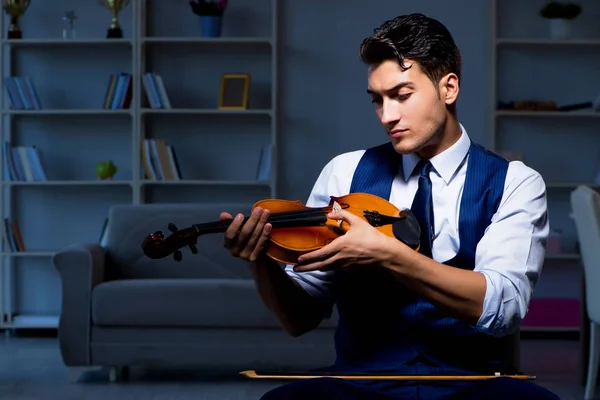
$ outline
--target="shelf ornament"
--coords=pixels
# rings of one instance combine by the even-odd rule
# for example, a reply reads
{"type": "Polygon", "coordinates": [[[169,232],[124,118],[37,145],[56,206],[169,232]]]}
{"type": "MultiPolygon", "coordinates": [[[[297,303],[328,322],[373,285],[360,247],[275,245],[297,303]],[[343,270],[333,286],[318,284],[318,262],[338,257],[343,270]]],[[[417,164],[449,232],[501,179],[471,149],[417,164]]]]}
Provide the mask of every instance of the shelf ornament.
{"type": "Polygon", "coordinates": [[[112,160],[107,160],[109,161],[100,162],[96,164],[95,168],[96,174],[99,180],[112,180],[114,176],[118,171],[118,167],[114,164],[112,160]]]}
{"type": "Polygon", "coordinates": [[[227,8],[227,0],[190,0],[189,3],[193,13],[200,17],[201,35],[204,37],[220,37],[222,32],[222,24],[223,16],[227,8]]]}
{"type": "Polygon", "coordinates": [[[68,11],[64,14],[63,19],[64,23],[65,21],[65,27],[63,28],[62,35],[63,39],[75,39],[76,35],[76,32],[74,28],[74,21],[78,18],[75,13],[75,11],[68,11]]]}
{"type": "Polygon", "coordinates": [[[3,7],[5,11],[10,17],[10,23],[9,28],[7,34],[7,39],[20,39],[23,37],[21,28],[19,25],[19,20],[25,13],[30,4],[30,0],[5,0],[3,7]]]}
{"type": "Polygon", "coordinates": [[[112,18],[112,22],[107,32],[106,38],[123,38],[123,32],[121,27],[118,21],[118,16],[120,12],[126,8],[129,4],[131,0],[98,0],[100,4],[111,12],[112,18]]]}
{"type": "Polygon", "coordinates": [[[570,38],[572,20],[578,17],[582,11],[582,7],[578,4],[572,3],[563,3],[555,1],[550,1],[539,12],[541,17],[546,19],[549,21],[550,33],[551,38],[557,40],[565,40],[570,38]]]}

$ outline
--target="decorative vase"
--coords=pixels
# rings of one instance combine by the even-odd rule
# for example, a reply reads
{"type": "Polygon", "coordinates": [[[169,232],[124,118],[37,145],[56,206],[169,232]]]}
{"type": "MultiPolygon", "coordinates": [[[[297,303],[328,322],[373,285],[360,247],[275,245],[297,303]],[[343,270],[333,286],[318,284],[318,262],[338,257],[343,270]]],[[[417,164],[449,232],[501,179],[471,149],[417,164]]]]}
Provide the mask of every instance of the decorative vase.
{"type": "Polygon", "coordinates": [[[201,32],[202,37],[220,37],[222,30],[222,16],[201,16],[200,18],[201,32]]]}
{"type": "Polygon", "coordinates": [[[549,19],[550,29],[550,34],[552,39],[559,40],[564,40],[570,38],[571,26],[571,21],[566,19],[560,18],[549,19]]]}

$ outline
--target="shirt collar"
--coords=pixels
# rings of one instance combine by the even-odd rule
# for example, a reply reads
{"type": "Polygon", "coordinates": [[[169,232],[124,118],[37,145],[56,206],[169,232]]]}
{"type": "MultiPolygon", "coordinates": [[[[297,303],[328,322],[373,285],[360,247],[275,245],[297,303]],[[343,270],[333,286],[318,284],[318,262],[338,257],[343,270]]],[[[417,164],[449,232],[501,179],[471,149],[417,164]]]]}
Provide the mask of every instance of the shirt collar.
{"type": "MultiPolygon", "coordinates": [[[[441,153],[430,159],[433,166],[436,171],[442,178],[447,185],[450,181],[468,153],[471,145],[471,141],[464,127],[460,123],[461,135],[457,142],[441,153]]],[[[421,159],[417,154],[413,153],[402,156],[402,162],[405,181],[408,181],[414,170],[414,169],[421,159]]]]}

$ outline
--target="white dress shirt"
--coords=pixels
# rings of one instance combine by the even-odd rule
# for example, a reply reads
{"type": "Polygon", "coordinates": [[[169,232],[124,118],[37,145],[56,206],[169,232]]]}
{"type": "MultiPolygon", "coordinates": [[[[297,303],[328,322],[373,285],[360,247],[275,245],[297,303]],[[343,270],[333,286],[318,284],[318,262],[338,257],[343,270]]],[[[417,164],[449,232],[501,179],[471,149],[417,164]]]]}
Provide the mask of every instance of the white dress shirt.
{"type": "MultiPolygon", "coordinates": [[[[474,328],[491,335],[498,336],[514,332],[526,315],[533,290],[542,270],[547,236],[549,232],[545,183],[540,174],[519,161],[512,161],[509,165],[501,202],[476,249],[474,270],[484,274],[487,285],[482,315],[474,328]]],[[[461,124],[462,136],[453,146],[431,159],[434,169],[431,173],[435,233],[432,248],[433,260],[444,262],[454,257],[459,250],[459,213],[468,160],[468,152],[471,143],[466,131],[461,124]]],[[[310,207],[322,207],[329,204],[330,196],[341,196],[349,193],[354,171],[365,150],[358,150],[335,156],[322,170],[306,203],[310,207]]],[[[418,186],[418,173],[412,172],[420,159],[416,154],[402,156],[404,173],[397,176],[392,184],[390,202],[400,209],[410,208],[418,186]]],[[[289,264],[285,271],[324,305],[325,316],[330,316],[334,302],[329,289],[332,283],[330,279],[334,271],[295,272],[289,264]]]]}

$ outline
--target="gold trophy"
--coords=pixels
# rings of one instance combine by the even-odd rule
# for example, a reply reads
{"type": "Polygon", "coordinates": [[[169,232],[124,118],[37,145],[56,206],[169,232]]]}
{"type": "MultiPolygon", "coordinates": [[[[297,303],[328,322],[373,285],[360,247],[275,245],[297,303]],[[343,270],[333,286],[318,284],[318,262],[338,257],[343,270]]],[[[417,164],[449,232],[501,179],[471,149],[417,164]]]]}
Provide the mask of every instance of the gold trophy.
{"type": "Polygon", "coordinates": [[[7,35],[8,39],[22,39],[22,33],[21,29],[19,25],[19,19],[26,11],[30,4],[30,0],[5,0],[3,7],[5,11],[10,17],[10,23],[7,35]]]}
{"type": "Polygon", "coordinates": [[[106,8],[111,12],[112,16],[112,23],[109,28],[107,32],[107,38],[123,38],[123,34],[122,30],[118,21],[118,16],[121,11],[128,6],[131,0],[98,0],[100,4],[106,8]]]}

